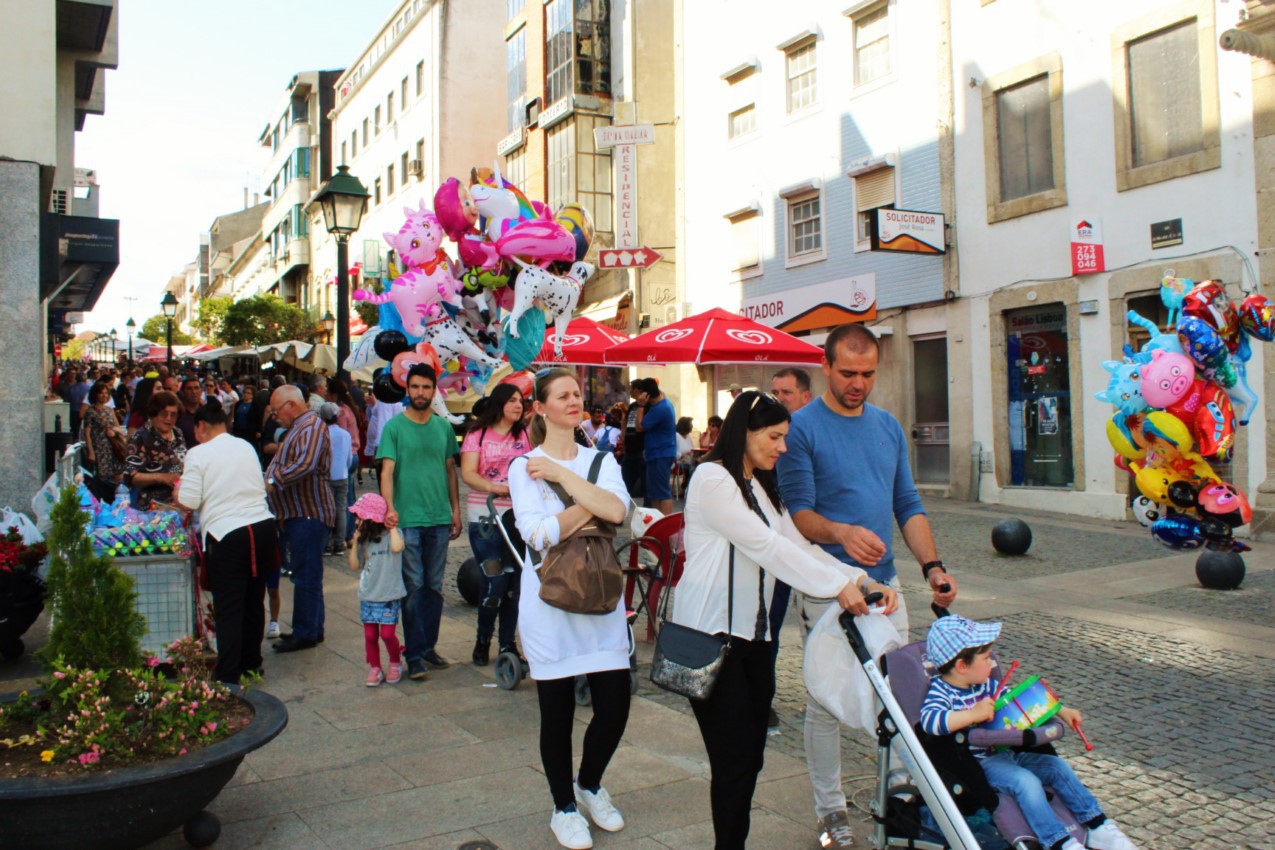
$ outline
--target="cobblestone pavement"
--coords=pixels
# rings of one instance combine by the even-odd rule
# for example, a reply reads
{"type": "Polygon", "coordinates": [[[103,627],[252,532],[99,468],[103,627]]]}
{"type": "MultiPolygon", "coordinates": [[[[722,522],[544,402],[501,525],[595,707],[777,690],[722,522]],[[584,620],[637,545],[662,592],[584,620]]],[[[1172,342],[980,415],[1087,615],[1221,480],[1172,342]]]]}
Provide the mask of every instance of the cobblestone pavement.
{"type": "Polygon", "coordinates": [[[1247,575],[1240,587],[1234,590],[1212,590],[1199,587],[1181,587],[1158,593],[1126,597],[1126,601],[1144,603],[1204,616],[1215,617],[1269,627],[1275,625],[1275,571],[1247,575]]]}

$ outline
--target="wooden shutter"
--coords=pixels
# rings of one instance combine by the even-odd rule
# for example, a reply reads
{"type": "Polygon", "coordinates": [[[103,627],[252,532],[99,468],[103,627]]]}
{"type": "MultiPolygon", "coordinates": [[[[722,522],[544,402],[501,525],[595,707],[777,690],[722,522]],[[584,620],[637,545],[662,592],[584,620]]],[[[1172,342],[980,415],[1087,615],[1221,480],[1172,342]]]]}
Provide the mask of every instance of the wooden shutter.
{"type": "Polygon", "coordinates": [[[857,211],[863,212],[877,208],[894,204],[895,200],[894,168],[888,166],[854,178],[855,184],[857,211]]]}

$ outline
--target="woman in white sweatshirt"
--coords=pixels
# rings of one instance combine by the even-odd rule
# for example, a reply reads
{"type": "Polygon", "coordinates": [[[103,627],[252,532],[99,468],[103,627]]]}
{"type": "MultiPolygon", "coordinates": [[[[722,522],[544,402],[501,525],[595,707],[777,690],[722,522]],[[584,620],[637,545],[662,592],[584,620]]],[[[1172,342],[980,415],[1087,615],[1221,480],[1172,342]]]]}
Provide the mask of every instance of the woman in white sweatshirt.
{"type": "MultiPolygon", "coordinates": [[[[622,602],[608,615],[572,614],[546,604],[539,598],[540,582],[528,556],[522,570],[518,629],[532,677],[536,680],[541,717],[540,746],[542,760],[555,805],[550,826],[561,846],[582,850],[593,847],[589,827],[580,809],[587,811],[596,825],[607,831],[619,831],[625,824],[600,782],[627,724],[630,695],[627,624],[622,602]],[[580,771],[572,783],[572,733],[574,713],[574,676],[587,674],[592,696],[593,717],[585,734],[580,771]]],[[[538,376],[535,386],[535,414],[543,420],[544,440],[537,448],[510,463],[508,480],[517,527],[528,548],[542,554],[596,517],[612,523],[623,523],[630,501],[615,457],[575,443],[574,430],[584,409],[580,389],[573,372],[554,368],[538,376]],[[548,484],[559,484],[576,503],[567,508],[548,484]],[[587,481],[593,461],[603,455],[595,484],[587,481]]]]}
{"type": "Polygon", "coordinates": [[[711,801],[717,850],[744,848],[750,826],[749,811],[758,773],[762,770],[768,715],[776,687],[768,613],[776,578],[809,596],[835,599],[841,607],[857,614],[868,612],[863,596],[871,592],[882,592],[887,614],[898,605],[895,590],[871,581],[863,570],[843,564],[803,538],[783,506],[772,470],[784,449],[790,414],[777,400],[751,390],[735,398],[713,449],[692,478],[685,509],[686,566],[674,595],[673,622],[704,632],[731,635],[731,645],[710,698],[691,702],[708,753],[711,769],[711,801]],[[733,594],[727,594],[733,562],[733,594]]]}

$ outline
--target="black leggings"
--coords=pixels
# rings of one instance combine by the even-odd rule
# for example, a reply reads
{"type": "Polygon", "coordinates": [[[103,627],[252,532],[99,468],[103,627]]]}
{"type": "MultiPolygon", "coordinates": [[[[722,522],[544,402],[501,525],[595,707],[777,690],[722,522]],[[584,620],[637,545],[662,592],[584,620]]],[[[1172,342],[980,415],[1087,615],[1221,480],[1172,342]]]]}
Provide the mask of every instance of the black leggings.
{"type": "MultiPolygon", "coordinates": [[[[626,727],[630,708],[630,684],[629,669],[587,673],[592,696],[593,717],[586,730],[578,781],[582,788],[591,789],[600,786],[603,774],[619,744],[626,727]]],[[[572,775],[572,735],[575,706],[574,677],[536,681],[541,716],[540,747],[542,762],[557,811],[575,803],[572,775]]]]}

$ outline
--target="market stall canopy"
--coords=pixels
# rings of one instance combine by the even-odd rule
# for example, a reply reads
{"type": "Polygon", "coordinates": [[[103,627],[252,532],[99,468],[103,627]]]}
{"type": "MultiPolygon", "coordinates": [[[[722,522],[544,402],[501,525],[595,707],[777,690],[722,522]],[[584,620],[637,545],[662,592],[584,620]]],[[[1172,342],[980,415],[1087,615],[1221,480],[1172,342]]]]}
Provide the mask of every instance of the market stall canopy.
{"type": "Polygon", "coordinates": [[[609,365],[692,363],[700,365],[753,364],[759,363],[812,365],[822,362],[823,354],[821,349],[796,337],[720,308],[715,308],[640,335],[606,349],[603,361],[609,365]]]}
{"type": "Polygon", "coordinates": [[[218,360],[223,357],[238,356],[246,356],[253,357],[257,356],[256,352],[249,346],[243,345],[237,346],[225,346],[204,351],[191,355],[191,359],[203,362],[218,360]]]}
{"type": "Polygon", "coordinates": [[[563,337],[561,356],[555,356],[556,331],[550,330],[534,363],[549,365],[576,365],[603,366],[606,362],[603,355],[606,350],[629,339],[626,335],[613,330],[587,317],[580,316],[571,320],[563,337]]]}
{"type": "MultiPolygon", "coordinates": [[[[138,362],[155,363],[162,363],[167,360],[168,352],[167,346],[156,344],[152,344],[146,356],[138,358],[138,362]]],[[[181,360],[208,349],[206,344],[198,345],[172,345],[172,355],[174,360],[181,360]]]]}

